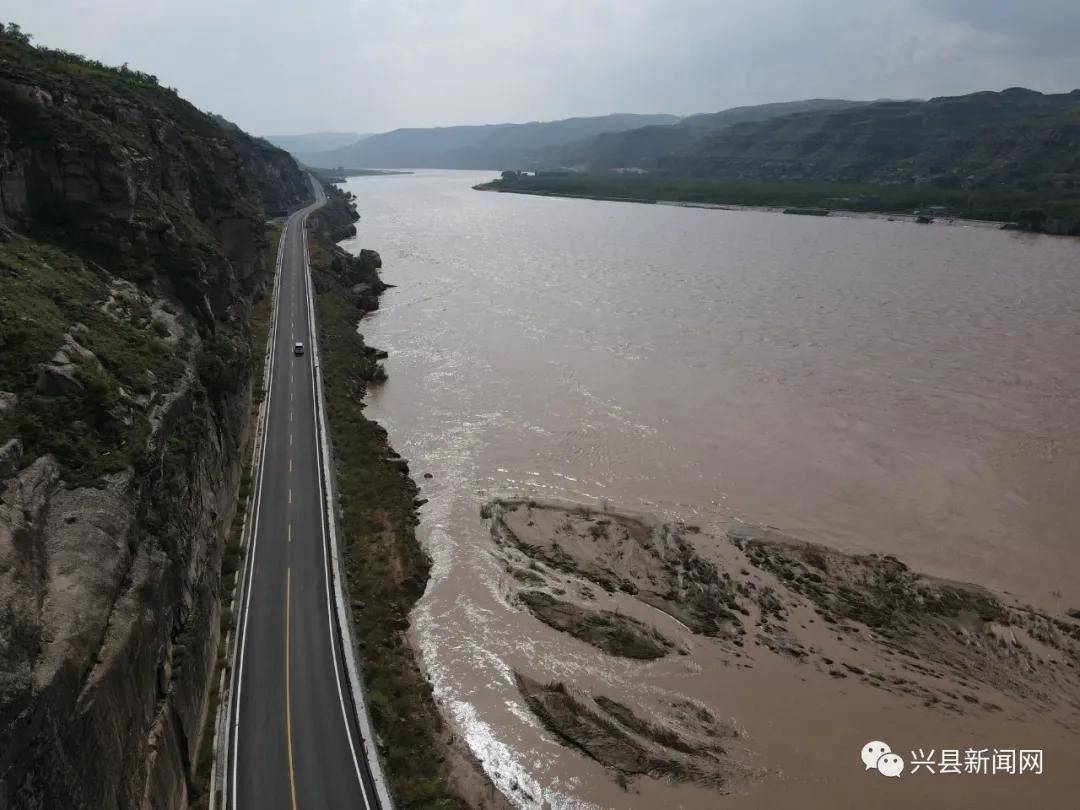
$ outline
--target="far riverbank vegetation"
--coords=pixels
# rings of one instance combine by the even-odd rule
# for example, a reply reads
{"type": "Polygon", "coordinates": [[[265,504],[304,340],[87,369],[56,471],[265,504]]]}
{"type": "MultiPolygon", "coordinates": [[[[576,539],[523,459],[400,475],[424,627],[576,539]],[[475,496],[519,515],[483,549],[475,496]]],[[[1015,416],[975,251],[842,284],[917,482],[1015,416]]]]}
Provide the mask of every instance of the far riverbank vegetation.
{"type": "Polygon", "coordinates": [[[911,216],[916,211],[933,208],[946,210],[949,217],[1015,224],[1018,229],[1059,233],[1080,233],[1080,190],[975,190],[917,185],[865,185],[810,181],[732,181],[667,177],[660,175],[611,172],[593,173],[561,171],[531,173],[504,170],[500,179],[476,187],[485,190],[621,201],[772,207],[792,207],[911,216]]]}

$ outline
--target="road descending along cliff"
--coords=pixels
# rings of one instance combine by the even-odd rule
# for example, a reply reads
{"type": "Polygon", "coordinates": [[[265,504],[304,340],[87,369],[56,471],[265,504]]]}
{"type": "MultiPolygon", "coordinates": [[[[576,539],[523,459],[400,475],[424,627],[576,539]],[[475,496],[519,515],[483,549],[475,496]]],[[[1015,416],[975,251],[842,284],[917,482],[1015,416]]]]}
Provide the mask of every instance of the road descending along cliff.
{"type": "Polygon", "coordinates": [[[232,678],[227,773],[223,787],[226,807],[264,810],[308,808],[381,808],[387,805],[385,788],[378,789],[366,753],[344,659],[332,575],[333,548],[329,534],[316,375],[317,351],[313,344],[305,234],[306,217],[326,202],[321,188],[316,188],[317,202],[289,216],[284,232],[273,326],[264,442],[258,476],[250,549],[237,613],[238,640],[232,678]],[[304,354],[293,353],[296,342],[304,345],[304,354]]]}

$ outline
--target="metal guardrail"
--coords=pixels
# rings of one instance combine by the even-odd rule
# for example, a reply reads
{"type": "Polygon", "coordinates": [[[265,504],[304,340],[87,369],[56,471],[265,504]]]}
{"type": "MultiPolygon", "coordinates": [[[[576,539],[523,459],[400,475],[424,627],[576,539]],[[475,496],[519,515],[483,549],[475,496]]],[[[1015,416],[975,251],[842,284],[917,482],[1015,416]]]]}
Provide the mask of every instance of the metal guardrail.
{"type": "Polygon", "coordinates": [[[303,231],[305,288],[308,301],[309,331],[316,391],[315,405],[317,417],[319,454],[324,487],[325,507],[324,511],[330,543],[331,571],[339,637],[357,724],[362,737],[365,757],[380,806],[386,810],[393,810],[393,804],[382,770],[381,760],[374,742],[374,735],[360,677],[352,635],[351,614],[345,603],[345,585],[342,574],[341,555],[337,532],[338,507],[332,448],[329,431],[325,422],[325,401],[318,342],[318,335],[307,244],[307,231],[303,231]]]}
{"type": "MultiPolygon", "coordinates": [[[[334,599],[334,622],[345,667],[349,695],[356,725],[362,738],[364,756],[379,806],[385,810],[393,810],[393,804],[383,772],[365,699],[352,636],[351,615],[345,603],[345,588],[337,530],[338,506],[332,446],[325,420],[325,404],[306,230],[307,217],[326,200],[315,179],[311,179],[317,202],[298,221],[303,242],[305,290],[307,301],[315,401],[320,490],[325,531],[329,540],[330,584],[334,599]]],[[[252,476],[258,483],[255,491],[248,496],[241,533],[244,551],[244,563],[234,587],[230,607],[235,617],[238,596],[242,597],[251,577],[249,555],[252,542],[253,511],[257,503],[257,493],[261,490],[262,456],[266,441],[266,423],[269,410],[281,275],[286,239],[291,223],[287,220],[279,241],[275,270],[272,311],[264,362],[263,385],[268,394],[260,406],[252,452],[252,476]]],[[[234,691],[232,684],[238,650],[238,633],[231,630],[225,640],[229,666],[222,672],[220,687],[221,699],[215,724],[214,756],[210,779],[209,810],[230,808],[230,746],[234,691]]]]}

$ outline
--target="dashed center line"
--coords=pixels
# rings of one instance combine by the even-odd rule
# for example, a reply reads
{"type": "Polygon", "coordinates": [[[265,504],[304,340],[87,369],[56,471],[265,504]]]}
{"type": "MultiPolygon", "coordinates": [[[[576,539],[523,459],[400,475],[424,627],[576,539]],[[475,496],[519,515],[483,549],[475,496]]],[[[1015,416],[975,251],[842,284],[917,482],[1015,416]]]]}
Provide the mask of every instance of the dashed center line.
{"type": "Polygon", "coordinates": [[[286,591],[285,652],[285,701],[288,759],[292,810],[296,810],[297,806],[291,727],[290,660],[291,577],[291,568],[287,568],[286,591]]]}

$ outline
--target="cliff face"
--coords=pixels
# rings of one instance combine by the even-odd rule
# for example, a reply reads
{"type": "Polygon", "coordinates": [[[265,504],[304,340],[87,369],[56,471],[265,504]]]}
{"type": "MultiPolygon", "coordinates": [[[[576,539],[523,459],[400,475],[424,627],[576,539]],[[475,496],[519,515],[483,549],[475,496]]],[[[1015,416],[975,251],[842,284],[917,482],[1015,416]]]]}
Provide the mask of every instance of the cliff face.
{"type": "Polygon", "coordinates": [[[289,155],[203,114],[182,99],[135,74],[114,72],[49,52],[30,49],[5,36],[0,51],[0,220],[96,257],[115,272],[133,280],[143,280],[163,269],[182,296],[206,295],[211,306],[228,300],[228,282],[250,276],[256,255],[248,246],[262,238],[262,209],[275,213],[297,206],[311,194],[305,179],[289,155]],[[232,273],[222,271],[224,260],[232,265],[232,273]]]}
{"type": "Polygon", "coordinates": [[[356,235],[355,223],[360,219],[355,207],[355,199],[351,192],[347,192],[330,183],[323,183],[324,188],[327,198],[327,204],[316,213],[316,221],[328,240],[335,245],[341,241],[356,235]]]}
{"type": "Polygon", "coordinates": [[[219,639],[221,558],[225,533],[232,520],[250,409],[251,342],[246,319],[252,298],[267,284],[264,219],[310,199],[310,185],[289,155],[201,113],[144,74],[109,68],[66,54],[31,48],[17,37],[0,34],[0,807],[182,808],[188,805],[219,639]]]}

